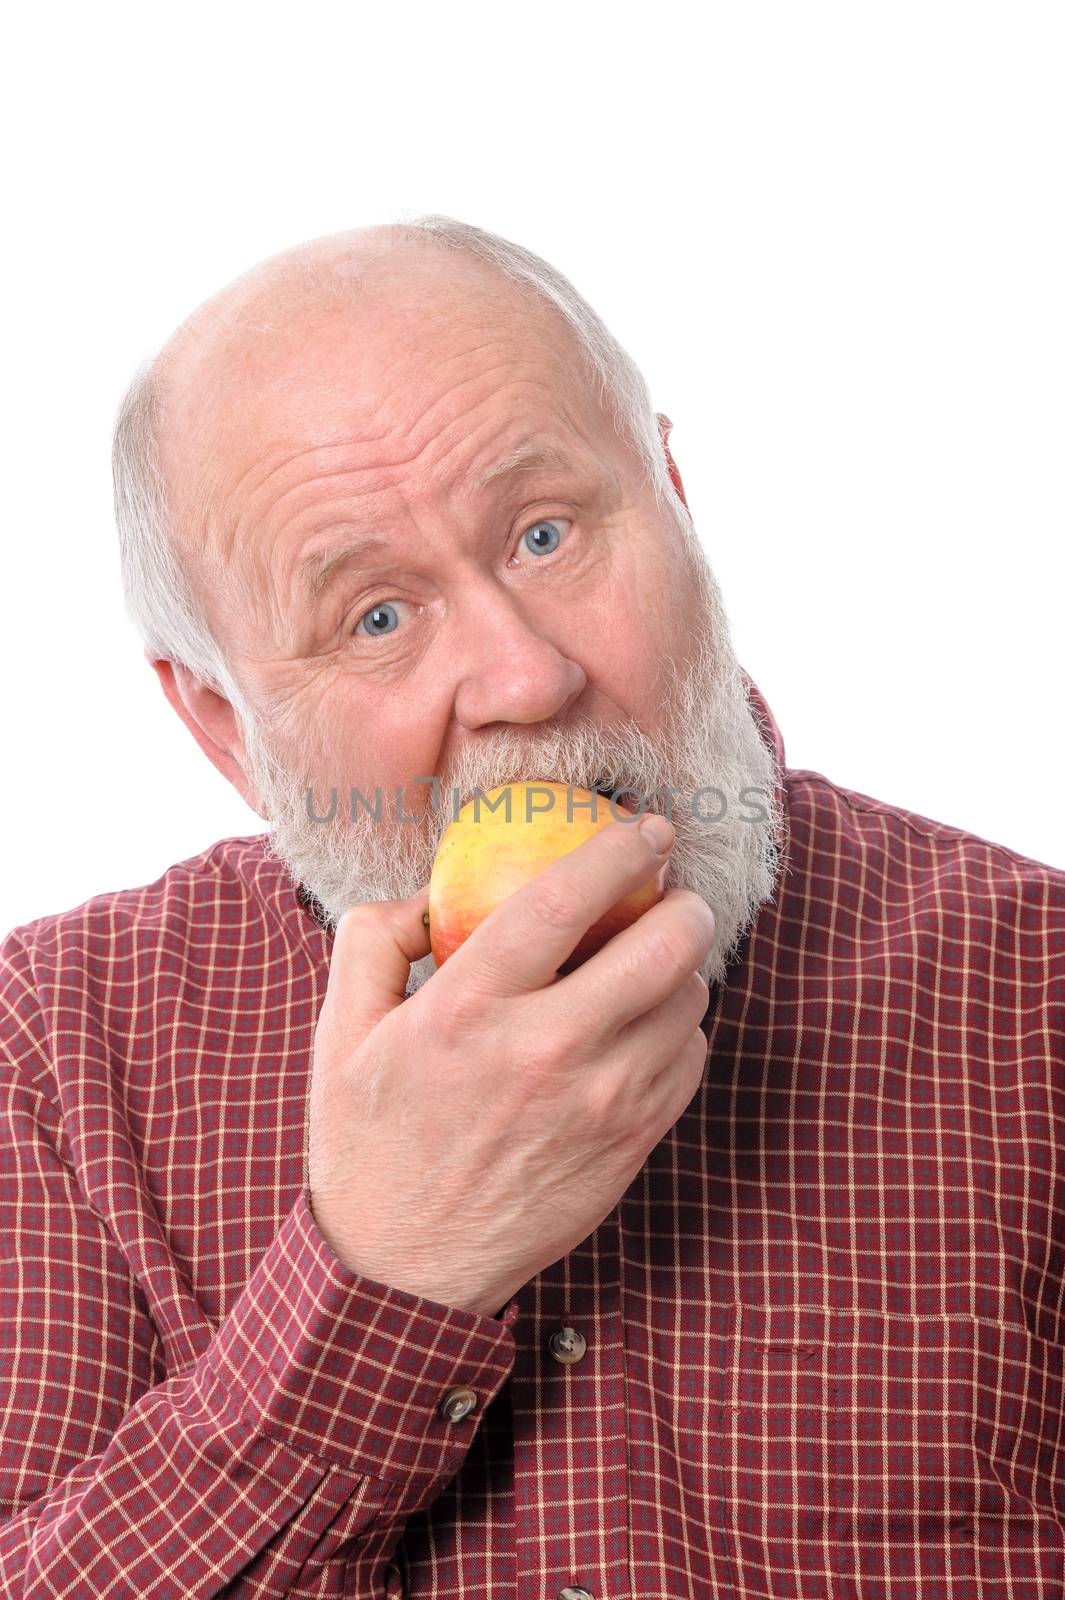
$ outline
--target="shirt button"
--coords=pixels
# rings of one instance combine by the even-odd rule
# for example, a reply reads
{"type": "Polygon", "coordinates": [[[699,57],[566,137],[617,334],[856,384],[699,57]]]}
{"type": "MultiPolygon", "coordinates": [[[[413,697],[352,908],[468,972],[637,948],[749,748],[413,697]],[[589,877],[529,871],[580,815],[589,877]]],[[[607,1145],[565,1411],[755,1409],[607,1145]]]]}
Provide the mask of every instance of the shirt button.
{"type": "Polygon", "coordinates": [[[564,1587],[559,1593],[558,1600],[595,1600],[595,1596],[582,1585],[564,1587]]]}
{"type": "Polygon", "coordinates": [[[581,1361],[588,1347],[585,1338],[571,1327],[564,1326],[552,1334],[549,1340],[549,1348],[552,1355],[560,1364],[569,1365],[581,1361]]]}
{"type": "Polygon", "coordinates": [[[439,1408],[440,1415],[450,1421],[457,1421],[466,1417],[477,1405],[478,1397],[475,1391],[468,1387],[460,1386],[448,1391],[441,1402],[439,1408]]]}

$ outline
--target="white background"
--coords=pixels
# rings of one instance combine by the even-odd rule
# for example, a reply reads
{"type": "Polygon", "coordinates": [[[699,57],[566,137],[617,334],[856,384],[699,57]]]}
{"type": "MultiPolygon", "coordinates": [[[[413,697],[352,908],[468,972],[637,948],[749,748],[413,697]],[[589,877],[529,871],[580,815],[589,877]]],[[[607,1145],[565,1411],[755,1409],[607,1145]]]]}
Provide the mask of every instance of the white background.
{"type": "Polygon", "coordinates": [[[0,819],[8,846],[0,893],[2,929],[147,880],[223,836],[265,829],[197,748],[166,702],[123,610],[110,500],[110,428],[132,370],[194,305],[262,256],[317,234],[440,210],[522,241],[566,271],[645,370],[656,406],[674,419],[672,445],[701,537],[721,582],[740,658],[765,694],[783,731],[789,764],[1064,867],[1061,626],[1065,411],[1065,21],[1059,4],[713,4],[697,7],[603,4],[201,5],[24,7],[8,39],[3,114],[9,244],[4,257],[5,558],[0,642],[6,733],[0,819]]]}

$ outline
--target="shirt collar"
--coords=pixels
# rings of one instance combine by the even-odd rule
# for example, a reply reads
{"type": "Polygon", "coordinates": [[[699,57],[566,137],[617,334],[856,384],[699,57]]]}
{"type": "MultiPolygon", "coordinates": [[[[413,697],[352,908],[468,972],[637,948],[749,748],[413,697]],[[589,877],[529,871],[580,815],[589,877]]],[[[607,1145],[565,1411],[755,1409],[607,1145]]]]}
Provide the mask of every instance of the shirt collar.
{"type": "Polygon", "coordinates": [[[763,741],[771,746],[775,755],[774,797],[778,814],[782,817],[783,835],[780,841],[781,855],[781,871],[787,865],[788,839],[785,774],[786,770],[786,760],[783,736],[769,705],[749,673],[740,668],[747,687],[748,699],[763,741]]]}

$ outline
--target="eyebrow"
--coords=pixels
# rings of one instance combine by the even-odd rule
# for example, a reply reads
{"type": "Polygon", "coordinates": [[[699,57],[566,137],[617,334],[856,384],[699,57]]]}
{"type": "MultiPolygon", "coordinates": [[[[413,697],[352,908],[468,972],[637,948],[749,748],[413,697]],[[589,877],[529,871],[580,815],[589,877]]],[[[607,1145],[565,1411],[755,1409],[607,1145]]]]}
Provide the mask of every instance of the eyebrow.
{"type": "Polygon", "coordinates": [[[538,444],[533,439],[526,439],[517,443],[511,450],[484,473],[476,482],[475,489],[481,493],[500,478],[544,466],[552,466],[569,469],[573,464],[568,456],[556,447],[546,443],[538,444]]]}
{"type": "MultiPolygon", "coordinates": [[[[553,445],[528,438],[518,442],[474,482],[474,493],[482,493],[502,479],[546,466],[570,470],[575,465],[565,453],[553,445]]],[[[354,558],[374,549],[380,550],[388,547],[388,541],[378,535],[366,534],[349,539],[341,546],[326,552],[316,552],[302,563],[298,569],[306,593],[312,605],[317,601],[336,570],[354,558]]]]}
{"type": "Polygon", "coordinates": [[[387,547],[387,541],[376,535],[362,535],[347,541],[344,545],[327,552],[317,552],[302,563],[299,569],[305,591],[312,605],[317,601],[336,569],[349,561],[371,549],[382,549],[387,547]]]}

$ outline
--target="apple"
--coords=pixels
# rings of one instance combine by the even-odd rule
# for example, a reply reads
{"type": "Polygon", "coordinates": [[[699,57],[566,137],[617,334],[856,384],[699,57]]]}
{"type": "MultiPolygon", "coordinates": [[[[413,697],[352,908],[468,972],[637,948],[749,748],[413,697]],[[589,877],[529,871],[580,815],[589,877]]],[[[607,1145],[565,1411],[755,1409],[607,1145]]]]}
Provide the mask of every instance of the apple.
{"type": "MultiPolygon", "coordinates": [[[[635,820],[625,826],[637,827],[637,813],[590,790],[549,781],[504,784],[466,802],[441,836],[430,877],[428,921],[432,953],[439,968],[501,902],[559,858],[611,823],[631,816],[635,820]],[[567,818],[567,794],[572,795],[572,819],[567,818]],[[510,791],[509,819],[504,797],[510,791]]],[[[614,934],[629,925],[664,896],[656,875],[620,900],[588,928],[559,972],[565,974],[599,950],[614,934]]]]}

